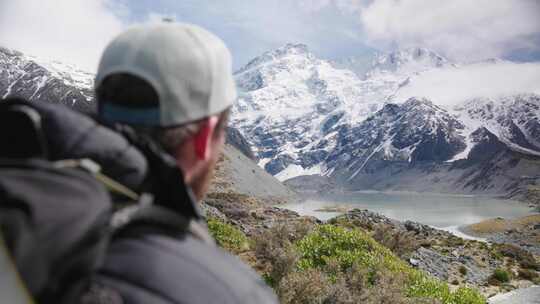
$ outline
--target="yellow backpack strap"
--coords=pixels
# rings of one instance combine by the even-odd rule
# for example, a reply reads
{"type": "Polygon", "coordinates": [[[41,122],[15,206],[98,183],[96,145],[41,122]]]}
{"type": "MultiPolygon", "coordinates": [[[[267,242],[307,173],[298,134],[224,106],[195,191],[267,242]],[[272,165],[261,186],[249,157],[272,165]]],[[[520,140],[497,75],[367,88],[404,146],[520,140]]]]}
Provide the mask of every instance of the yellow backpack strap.
{"type": "Polygon", "coordinates": [[[0,233],[0,292],[2,300],[2,303],[21,304],[33,304],[35,303],[25,285],[20,277],[13,260],[9,252],[2,233],[0,233]]]}

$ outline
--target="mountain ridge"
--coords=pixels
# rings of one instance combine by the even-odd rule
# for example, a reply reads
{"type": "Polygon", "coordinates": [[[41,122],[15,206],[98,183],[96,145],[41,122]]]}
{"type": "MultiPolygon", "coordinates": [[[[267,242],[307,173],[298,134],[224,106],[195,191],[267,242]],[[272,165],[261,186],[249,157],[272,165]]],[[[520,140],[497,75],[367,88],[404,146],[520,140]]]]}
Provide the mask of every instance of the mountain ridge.
{"type": "MultiPolygon", "coordinates": [[[[399,100],[397,93],[408,87],[415,77],[424,73],[447,69],[458,70],[463,64],[453,62],[427,49],[415,48],[377,56],[372,65],[372,71],[363,79],[354,72],[343,67],[337,68],[329,61],[318,58],[304,44],[288,44],[283,47],[261,54],[235,73],[240,97],[233,109],[228,140],[267,171],[282,181],[302,175],[317,175],[330,178],[349,188],[364,188],[369,186],[362,180],[380,168],[401,172],[425,166],[455,170],[476,167],[489,160],[481,157],[487,148],[496,150],[492,158],[511,158],[517,155],[535,158],[540,156],[540,95],[525,92],[495,97],[479,97],[460,101],[454,106],[442,105],[435,100],[420,96],[399,100]]],[[[92,84],[94,75],[57,62],[47,63],[11,50],[0,48],[0,64],[4,67],[0,75],[0,96],[17,95],[26,98],[62,103],[86,112],[94,111],[92,84]]],[[[509,64],[489,59],[481,65],[509,64]]]]}
{"type": "MultiPolygon", "coordinates": [[[[423,48],[413,48],[377,56],[364,78],[342,66],[316,57],[304,45],[300,47],[290,44],[275,51],[267,52],[250,63],[249,67],[236,74],[241,94],[239,102],[233,111],[233,123],[243,130],[259,158],[259,164],[282,181],[302,175],[330,176],[351,187],[351,181],[366,168],[376,169],[382,163],[403,162],[406,168],[412,167],[416,164],[449,167],[455,162],[467,159],[470,153],[473,161],[465,162],[471,166],[479,166],[478,153],[485,143],[479,139],[483,129],[490,133],[492,145],[508,152],[504,155],[519,155],[540,156],[538,124],[540,120],[539,101],[540,95],[528,92],[456,100],[455,105],[442,105],[435,100],[420,96],[403,99],[402,92],[413,84],[418,76],[433,71],[458,71],[469,68],[470,64],[453,62],[434,52],[423,48]],[[384,123],[374,124],[380,111],[387,112],[398,111],[384,123]]],[[[489,65],[510,64],[498,60],[488,60],[472,65],[489,65]]],[[[357,187],[364,189],[365,185],[361,183],[357,187]]],[[[461,187],[455,191],[467,191],[461,187]]]]}

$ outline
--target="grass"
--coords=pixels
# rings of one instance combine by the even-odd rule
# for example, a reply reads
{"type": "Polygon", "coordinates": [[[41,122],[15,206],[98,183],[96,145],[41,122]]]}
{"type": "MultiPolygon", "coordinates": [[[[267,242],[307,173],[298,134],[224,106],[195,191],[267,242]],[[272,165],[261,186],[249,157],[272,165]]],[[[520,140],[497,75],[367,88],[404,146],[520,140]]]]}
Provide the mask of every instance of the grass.
{"type": "Polygon", "coordinates": [[[236,254],[247,251],[250,248],[248,239],[242,231],[230,224],[224,222],[218,219],[211,218],[207,222],[209,230],[211,234],[214,238],[218,245],[231,252],[236,254]]]}
{"type": "Polygon", "coordinates": [[[540,214],[535,214],[533,215],[525,216],[517,219],[511,220],[500,218],[484,220],[484,221],[474,224],[468,226],[468,229],[475,233],[482,234],[488,234],[493,233],[504,232],[511,229],[519,229],[531,224],[535,224],[540,223],[540,214]]]}

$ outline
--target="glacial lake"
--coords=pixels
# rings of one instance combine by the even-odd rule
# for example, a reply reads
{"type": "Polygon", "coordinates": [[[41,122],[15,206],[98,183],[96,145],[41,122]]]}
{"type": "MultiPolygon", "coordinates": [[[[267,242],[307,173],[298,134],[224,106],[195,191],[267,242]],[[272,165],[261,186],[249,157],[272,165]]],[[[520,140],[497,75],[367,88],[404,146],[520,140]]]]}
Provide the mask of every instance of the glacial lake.
{"type": "Polygon", "coordinates": [[[334,194],[325,196],[307,197],[300,203],[288,204],[281,207],[295,211],[302,215],[314,216],[322,220],[327,220],[344,212],[335,212],[317,211],[326,208],[351,208],[366,209],[400,221],[410,220],[457,233],[458,227],[479,222],[486,219],[501,217],[509,219],[520,217],[535,213],[533,208],[528,207],[526,203],[481,196],[433,194],[401,192],[360,191],[341,194],[334,194]]]}

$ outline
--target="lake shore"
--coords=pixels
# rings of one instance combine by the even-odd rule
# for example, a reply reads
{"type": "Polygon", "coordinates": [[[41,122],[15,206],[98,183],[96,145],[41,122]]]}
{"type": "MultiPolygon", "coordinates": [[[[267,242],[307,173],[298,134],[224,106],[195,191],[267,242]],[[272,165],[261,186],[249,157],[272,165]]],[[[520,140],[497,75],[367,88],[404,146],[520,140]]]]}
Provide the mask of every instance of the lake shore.
{"type": "Polygon", "coordinates": [[[312,194],[304,195],[301,202],[291,203],[279,206],[297,212],[302,215],[314,216],[321,220],[326,220],[354,209],[365,209],[382,214],[391,218],[402,221],[409,220],[419,222],[436,228],[450,231],[459,236],[477,239],[479,237],[458,228],[488,219],[503,216],[513,218],[529,215],[533,209],[528,204],[523,202],[496,198],[492,196],[481,196],[457,194],[424,193],[397,191],[383,191],[363,190],[365,191],[345,192],[338,194],[316,195],[312,194]]]}
{"type": "Polygon", "coordinates": [[[540,257],[540,214],[533,214],[513,219],[506,219],[501,217],[485,220],[477,223],[462,227],[459,229],[462,233],[476,237],[483,238],[492,243],[508,243],[528,251],[540,257]]]}

